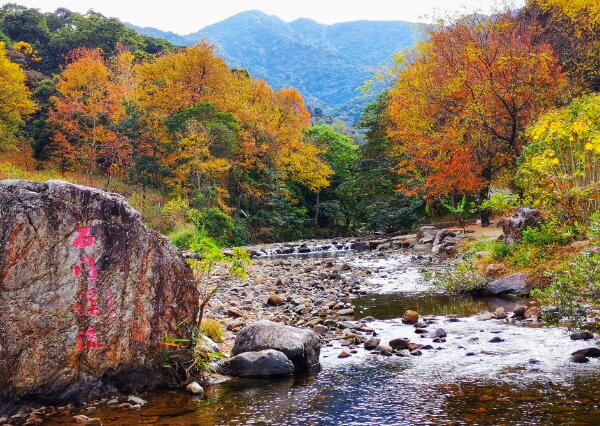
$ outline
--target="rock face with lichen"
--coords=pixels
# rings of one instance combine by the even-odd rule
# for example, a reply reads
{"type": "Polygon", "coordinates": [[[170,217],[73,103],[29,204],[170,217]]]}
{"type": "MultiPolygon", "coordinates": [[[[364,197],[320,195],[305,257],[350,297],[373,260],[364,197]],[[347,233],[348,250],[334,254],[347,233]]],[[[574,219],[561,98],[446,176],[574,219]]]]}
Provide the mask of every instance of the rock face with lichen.
{"type": "Polygon", "coordinates": [[[152,388],[166,383],[159,370],[163,335],[181,336],[184,329],[177,324],[194,322],[197,310],[198,296],[191,271],[179,252],[166,238],[144,226],[139,215],[121,196],[90,188],[58,181],[39,183],[17,180],[0,181],[0,401],[30,396],[52,400],[80,399],[97,396],[111,386],[125,392],[152,388]]]}

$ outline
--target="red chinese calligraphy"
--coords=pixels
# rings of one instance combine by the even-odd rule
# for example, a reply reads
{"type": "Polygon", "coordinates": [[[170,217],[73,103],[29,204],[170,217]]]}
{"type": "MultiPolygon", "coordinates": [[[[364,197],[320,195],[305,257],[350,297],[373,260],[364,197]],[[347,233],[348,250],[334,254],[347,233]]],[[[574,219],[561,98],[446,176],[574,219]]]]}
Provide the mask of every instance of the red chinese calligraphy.
{"type": "Polygon", "coordinates": [[[82,330],[80,330],[77,337],[77,343],[79,350],[83,352],[88,349],[100,349],[104,346],[98,341],[96,333],[94,328],[91,324],[84,333],[82,330]]]}
{"type": "MultiPolygon", "coordinates": [[[[82,257],[79,259],[80,263],[84,264],[87,262],[89,269],[89,273],[88,278],[91,280],[96,280],[97,276],[97,275],[93,258],[91,256],[87,257],[82,257]]],[[[74,273],[76,277],[79,277],[81,273],[82,269],[80,265],[76,265],[74,268],[74,273]]]]}
{"type": "Polygon", "coordinates": [[[93,245],[95,241],[95,237],[88,235],[90,231],[90,227],[79,227],[75,229],[79,235],[73,242],[73,248],[84,248],[89,247],[93,245]]]}
{"type": "Polygon", "coordinates": [[[76,304],[76,311],[79,316],[91,317],[92,316],[96,317],[100,317],[100,310],[96,302],[97,296],[97,292],[95,288],[91,288],[86,292],[80,292],[79,295],[80,299],[86,302],[83,306],[79,300],[76,304]]]}

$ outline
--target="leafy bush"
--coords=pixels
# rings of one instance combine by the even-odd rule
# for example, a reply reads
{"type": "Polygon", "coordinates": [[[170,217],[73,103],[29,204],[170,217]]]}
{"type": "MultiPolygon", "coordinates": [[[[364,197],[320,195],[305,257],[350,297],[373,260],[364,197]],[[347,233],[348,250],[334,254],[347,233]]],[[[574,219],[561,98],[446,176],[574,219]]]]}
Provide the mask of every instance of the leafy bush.
{"type": "Polygon", "coordinates": [[[433,273],[431,277],[434,283],[435,287],[451,294],[475,293],[483,289],[488,281],[476,267],[472,261],[468,260],[464,260],[458,264],[453,269],[449,269],[433,273]]]}
{"type": "Polygon", "coordinates": [[[600,245],[600,210],[594,212],[590,218],[590,223],[588,229],[588,237],[595,243],[600,245]]]}
{"type": "Polygon", "coordinates": [[[190,248],[191,244],[199,237],[199,231],[194,227],[189,225],[175,231],[169,235],[171,242],[177,247],[182,250],[186,250],[190,248]]]}
{"type": "Polygon", "coordinates": [[[600,296],[600,253],[584,252],[583,254],[575,255],[550,274],[553,283],[545,289],[535,289],[532,293],[533,297],[546,307],[544,316],[547,321],[556,322],[563,318],[570,320],[575,327],[581,327],[586,321],[586,310],[584,305],[593,301],[597,301],[600,296]]]}
{"type": "Polygon", "coordinates": [[[488,210],[495,214],[504,214],[508,212],[518,204],[519,198],[515,196],[510,197],[502,193],[493,193],[488,200],[484,200],[479,206],[479,210],[488,210]]]}
{"type": "Polygon", "coordinates": [[[564,245],[569,241],[554,222],[546,222],[537,227],[529,227],[524,230],[522,234],[522,244],[540,248],[553,245],[564,245]]]}

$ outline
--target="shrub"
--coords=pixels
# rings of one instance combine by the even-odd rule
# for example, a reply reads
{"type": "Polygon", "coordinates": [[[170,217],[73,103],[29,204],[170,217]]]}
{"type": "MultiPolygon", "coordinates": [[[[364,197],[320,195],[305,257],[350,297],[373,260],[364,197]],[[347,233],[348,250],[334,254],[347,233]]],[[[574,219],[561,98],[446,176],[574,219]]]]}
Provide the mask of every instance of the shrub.
{"type": "Polygon", "coordinates": [[[529,227],[524,230],[522,234],[522,244],[540,248],[553,245],[563,245],[567,243],[568,239],[556,225],[554,222],[546,222],[537,227],[529,227]]]}
{"type": "Polygon", "coordinates": [[[526,203],[535,207],[541,207],[560,220],[585,222],[593,211],[600,208],[600,94],[591,94],[574,100],[570,105],[565,108],[546,113],[527,132],[530,142],[524,150],[523,158],[519,168],[518,181],[524,192],[526,203]]]}
{"type": "Polygon", "coordinates": [[[502,193],[493,193],[489,199],[482,202],[479,207],[480,210],[488,210],[495,214],[503,214],[507,213],[518,204],[519,200],[518,196],[508,196],[502,193]]]}
{"type": "Polygon", "coordinates": [[[465,260],[457,264],[455,268],[436,272],[431,275],[435,287],[450,294],[475,293],[483,289],[486,285],[487,281],[480,271],[476,268],[472,261],[465,260]]]}
{"type": "Polygon", "coordinates": [[[216,320],[210,319],[208,318],[203,320],[200,326],[200,329],[202,333],[217,343],[222,341],[224,333],[222,327],[221,323],[216,320]]]}
{"type": "Polygon", "coordinates": [[[600,296],[600,253],[584,252],[571,258],[549,274],[552,280],[551,285],[544,289],[535,289],[531,295],[546,307],[544,317],[547,321],[556,322],[563,318],[569,319],[576,328],[584,325],[586,321],[586,312],[585,305],[593,301],[597,301],[600,296]]]}
{"type": "Polygon", "coordinates": [[[171,242],[177,247],[182,250],[188,250],[192,244],[199,236],[199,231],[194,227],[189,225],[175,231],[169,235],[171,242]]]}

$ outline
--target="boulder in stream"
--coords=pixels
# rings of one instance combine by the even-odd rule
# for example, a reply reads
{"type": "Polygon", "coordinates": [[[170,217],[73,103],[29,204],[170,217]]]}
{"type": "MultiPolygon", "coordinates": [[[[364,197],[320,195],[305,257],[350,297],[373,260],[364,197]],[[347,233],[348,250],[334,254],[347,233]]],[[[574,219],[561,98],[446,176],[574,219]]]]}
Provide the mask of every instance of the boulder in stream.
{"type": "Polygon", "coordinates": [[[284,353],[273,349],[251,352],[245,352],[237,355],[218,364],[218,370],[221,374],[238,377],[264,377],[287,376],[294,374],[294,365],[284,353]]]}
{"type": "Polygon", "coordinates": [[[487,285],[485,289],[488,294],[495,296],[524,296],[528,294],[530,290],[528,284],[528,275],[524,273],[516,273],[493,281],[487,285]]]}
{"type": "Polygon", "coordinates": [[[126,393],[167,384],[159,354],[165,349],[161,344],[163,336],[185,337],[179,323],[194,323],[198,304],[198,295],[191,271],[181,254],[168,239],[144,226],[138,213],[119,195],[60,181],[40,183],[18,180],[0,181],[0,399],[15,399],[26,396],[42,398],[48,401],[77,400],[96,397],[111,385],[126,393]]]}
{"type": "Polygon", "coordinates": [[[266,320],[261,320],[250,325],[242,329],[237,335],[232,352],[233,356],[246,352],[253,352],[273,349],[284,353],[294,364],[296,371],[301,371],[310,369],[319,365],[319,359],[321,343],[320,337],[314,332],[310,330],[298,328],[266,320]]]}

